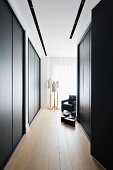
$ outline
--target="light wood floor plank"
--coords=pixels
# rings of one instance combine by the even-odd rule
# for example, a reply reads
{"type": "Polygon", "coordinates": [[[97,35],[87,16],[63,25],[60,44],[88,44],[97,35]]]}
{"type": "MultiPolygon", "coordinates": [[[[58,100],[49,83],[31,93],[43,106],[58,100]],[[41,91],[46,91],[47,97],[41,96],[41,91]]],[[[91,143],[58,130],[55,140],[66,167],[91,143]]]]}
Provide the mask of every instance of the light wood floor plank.
{"type": "Polygon", "coordinates": [[[90,144],[81,127],[77,122],[75,128],[72,127],[68,125],[61,123],[60,118],[61,114],[60,111],[52,111],[45,109],[41,109],[38,114],[32,123],[29,131],[22,139],[5,168],[5,170],[104,170],[104,169],[98,162],[94,160],[90,154],[90,144]]]}
{"type": "Polygon", "coordinates": [[[58,124],[59,129],[58,127],[59,133],[59,137],[60,151],[60,156],[61,166],[61,170],[72,170],[72,163],[70,157],[70,155],[67,142],[64,131],[63,124],[60,123],[60,118],[58,124]]]}
{"type": "MultiPolygon", "coordinates": [[[[60,153],[59,140],[57,123],[55,123],[55,122],[57,118],[55,118],[51,124],[50,133],[50,147],[49,162],[49,170],[54,170],[52,169],[56,170],[60,170],[60,165],[61,167],[60,162],[60,153]]],[[[54,112],[53,114],[55,114],[54,112]]]]}

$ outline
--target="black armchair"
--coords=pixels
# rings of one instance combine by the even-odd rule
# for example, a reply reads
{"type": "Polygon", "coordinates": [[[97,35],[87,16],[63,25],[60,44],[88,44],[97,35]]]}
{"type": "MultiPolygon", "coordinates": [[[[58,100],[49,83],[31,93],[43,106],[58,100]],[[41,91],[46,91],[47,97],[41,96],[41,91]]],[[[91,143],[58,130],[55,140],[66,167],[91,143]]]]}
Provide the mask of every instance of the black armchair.
{"type": "Polygon", "coordinates": [[[70,112],[76,111],[76,96],[74,95],[69,95],[69,99],[65,100],[62,100],[61,103],[61,111],[64,112],[62,111],[66,110],[70,112]]]}

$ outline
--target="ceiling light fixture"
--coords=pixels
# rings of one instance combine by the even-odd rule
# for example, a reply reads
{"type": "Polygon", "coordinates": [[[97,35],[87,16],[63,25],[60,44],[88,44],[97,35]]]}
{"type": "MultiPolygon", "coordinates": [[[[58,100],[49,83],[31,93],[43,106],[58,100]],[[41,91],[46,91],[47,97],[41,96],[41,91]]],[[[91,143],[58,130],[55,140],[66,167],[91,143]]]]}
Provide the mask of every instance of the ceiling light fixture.
{"type": "Polygon", "coordinates": [[[81,0],[81,1],[77,15],[75,20],[74,25],[72,29],[71,35],[70,35],[69,39],[72,39],[74,33],[79,19],[83,8],[86,0],[81,0]]]}
{"type": "Polygon", "coordinates": [[[40,40],[45,54],[47,56],[46,50],[44,44],[43,40],[39,26],[35,13],[34,8],[32,2],[32,0],[27,0],[31,11],[34,22],[37,29],[40,40]]]}

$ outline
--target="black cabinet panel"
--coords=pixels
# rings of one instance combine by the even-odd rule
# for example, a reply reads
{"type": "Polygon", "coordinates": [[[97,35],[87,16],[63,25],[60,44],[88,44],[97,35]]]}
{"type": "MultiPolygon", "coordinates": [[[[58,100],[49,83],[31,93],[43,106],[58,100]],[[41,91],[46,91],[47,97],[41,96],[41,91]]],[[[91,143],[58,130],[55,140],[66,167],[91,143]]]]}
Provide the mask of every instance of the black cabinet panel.
{"type": "Polygon", "coordinates": [[[22,101],[23,93],[23,59],[24,55],[23,50],[23,30],[15,16],[9,5],[7,1],[1,0],[0,3],[0,24],[1,22],[0,29],[0,169],[3,169],[4,166],[12,152],[13,152],[14,148],[21,138],[23,133],[23,114],[22,116],[23,108],[23,99],[22,101]]]}
{"type": "Polygon", "coordinates": [[[84,39],[84,127],[89,137],[90,137],[90,108],[89,110],[90,105],[89,100],[90,102],[90,93],[89,95],[90,89],[90,52],[89,54],[90,50],[89,52],[90,42],[89,40],[90,36],[90,32],[88,32],[88,33],[84,39]]]}
{"type": "Polygon", "coordinates": [[[35,85],[34,89],[36,90],[34,90],[35,96],[35,114],[38,112],[39,108],[39,59],[36,53],[35,54],[35,85]]]}
{"type": "Polygon", "coordinates": [[[30,41],[29,42],[29,122],[30,124],[37,113],[40,107],[40,60],[38,55],[32,45],[30,41]]]}
{"type": "Polygon", "coordinates": [[[13,16],[13,147],[15,147],[21,138],[22,137],[23,129],[23,104],[22,106],[23,98],[23,71],[22,67],[23,61],[23,31],[21,27],[16,18],[16,17],[13,16]]]}
{"type": "Polygon", "coordinates": [[[78,47],[79,55],[78,53],[79,60],[78,58],[79,62],[78,68],[79,66],[78,79],[79,83],[78,81],[79,90],[78,95],[79,95],[78,100],[79,98],[78,104],[79,102],[78,115],[78,120],[82,125],[86,132],[89,138],[91,137],[91,124],[90,126],[91,118],[91,114],[90,107],[91,101],[90,103],[91,98],[90,94],[91,82],[91,66],[90,68],[91,62],[90,64],[91,56],[90,50],[91,43],[90,38],[91,38],[90,34],[91,34],[90,28],[89,28],[86,33],[84,37],[78,47]]]}
{"type": "Polygon", "coordinates": [[[84,68],[83,55],[84,55],[83,48],[84,43],[83,42],[80,44],[79,51],[79,57],[80,62],[79,65],[80,63],[79,67],[80,71],[79,75],[80,73],[79,77],[80,81],[79,84],[80,88],[78,89],[80,89],[79,94],[80,98],[79,96],[79,112],[78,117],[80,122],[83,123],[83,105],[84,99],[83,101],[84,94],[83,96],[84,92],[84,87],[83,89],[84,85],[84,68]]]}
{"type": "Polygon", "coordinates": [[[35,77],[34,73],[35,67],[34,62],[35,64],[35,59],[34,50],[30,42],[29,44],[29,122],[30,124],[33,118],[34,118],[35,110],[35,104],[34,89],[34,83],[35,77]]]}
{"type": "Polygon", "coordinates": [[[11,12],[3,0],[1,0],[0,3],[0,45],[0,169],[8,158],[12,151],[12,14],[11,12]]]}
{"type": "Polygon", "coordinates": [[[112,133],[113,125],[113,1],[111,0],[107,1],[102,0],[93,10],[92,19],[92,74],[92,91],[91,89],[92,96],[92,100],[91,107],[92,111],[91,120],[91,152],[94,157],[108,169],[111,170],[113,169],[113,131],[112,133]]]}

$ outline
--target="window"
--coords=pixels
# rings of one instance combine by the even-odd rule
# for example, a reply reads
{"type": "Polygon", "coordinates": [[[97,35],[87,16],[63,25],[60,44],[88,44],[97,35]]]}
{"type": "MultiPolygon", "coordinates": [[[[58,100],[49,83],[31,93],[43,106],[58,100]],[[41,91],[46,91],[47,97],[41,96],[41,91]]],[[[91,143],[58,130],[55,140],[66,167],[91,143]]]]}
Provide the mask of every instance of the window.
{"type": "Polygon", "coordinates": [[[57,57],[53,58],[52,57],[48,59],[48,79],[50,78],[55,81],[59,81],[59,107],[60,105],[61,100],[66,99],[68,99],[70,94],[75,95],[76,95],[77,91],[77,65],[76,58],[66,58],[68,57],[64,58],[63,57],[61,58],[55,58],[57,57]]]}

